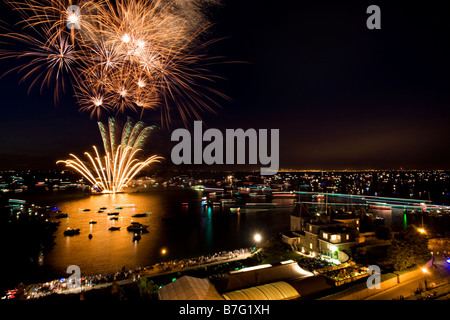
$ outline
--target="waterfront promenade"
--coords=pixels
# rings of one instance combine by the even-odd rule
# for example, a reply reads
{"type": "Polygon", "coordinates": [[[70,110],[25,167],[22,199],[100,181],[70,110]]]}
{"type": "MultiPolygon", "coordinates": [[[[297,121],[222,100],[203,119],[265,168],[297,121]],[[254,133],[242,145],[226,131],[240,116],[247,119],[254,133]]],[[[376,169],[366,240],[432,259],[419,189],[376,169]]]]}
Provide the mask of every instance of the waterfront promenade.
{"type": "Polygon", "coordinates": [[[244,260],[251,256],[253,252],[249,247],[242,249],[237,249],[233,251],[223,251],[212,255],[189,259],[175,260],[157,263],[151,266],[143,267],[138,267],[131,269],[119,271],[113,273],[83,276],[81,276],[80,285],[75,288],[68,288],[67,279],[54,280],[49,282],[33,284],[25,286],[21,285],[14,289],[6,292],[2,299],[14,299],[19,296],[22,299],[36,299],[55,294],[75,294],[92,290],[105,288],[115,284],[120,286],[132,283],[137,281],[143,277],[152,277],[184,271],[201,267],[206,267],[221,263],[244,260]]]}

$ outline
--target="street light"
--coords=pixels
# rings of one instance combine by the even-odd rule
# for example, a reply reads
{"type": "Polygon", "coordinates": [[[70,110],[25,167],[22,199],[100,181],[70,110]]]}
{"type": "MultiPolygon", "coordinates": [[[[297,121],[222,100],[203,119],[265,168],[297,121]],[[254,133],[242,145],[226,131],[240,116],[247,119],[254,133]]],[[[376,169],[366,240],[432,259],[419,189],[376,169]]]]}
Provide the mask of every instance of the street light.
{"type": "Polygon", "coordinates": [[[424,228],[419,228],[417,229],[419,233],[424,234],[426,234],[426,232],[424,228]]]}
{"type": "Polygon", "coordinates": [[[262,239],[261,235],[258,233],[254,235],[254,241],[257,243],[259,243],[262,239]]]}
{"type": "Polygon", "coordinates": [[[428,274],[428,270],[426,268],[422,268],[422,272],[424,273],[424,280],[425,288],[426,292],[428,290],[427,288],[427,284],[426,275],[428,274]]]}

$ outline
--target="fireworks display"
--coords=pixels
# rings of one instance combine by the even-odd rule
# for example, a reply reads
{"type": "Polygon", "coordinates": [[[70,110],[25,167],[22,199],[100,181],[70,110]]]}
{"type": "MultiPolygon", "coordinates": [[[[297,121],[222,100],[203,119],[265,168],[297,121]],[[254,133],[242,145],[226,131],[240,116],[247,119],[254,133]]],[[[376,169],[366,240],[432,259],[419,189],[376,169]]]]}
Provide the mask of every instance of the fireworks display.
{"type": "Polygon", "coordinates": [[[76,170],[91,183],[93,189],[103,193],[114,193],[121,192],[136,175],[143,169],[152,163],[159,162],[162,158],[155,155],[150,157],[143,161],[139,161],[136,157],[146,141],[154,127],[151,126],[145,127],[144,123],[140,121],[133,126],[132,120],[129,118],[124,127],[122,133],[121,138],[114,118],[109,118],[108,127],[99,121],[98,123],[103,142],[105,153],[103,157],[100,156],[96,147],[93,147],[95,153],[94,157],[86,151],[85,154],[89,161],[87,165],[76,156],[72,154],[73,159],[59,161],[56,163],[63,163],[68,167],[76,170]]]}
{"type": "Polygon", "coordinates": [[[23,63],[12,69],[23,73],[22,80],[31,80],[30,89],[36,86],[43,90],[45,86],[54,87],[55,102],[70,84],[78,101],[80,111],[89,113],[91,117],[132,110],[141,114],[146,110],[161,110],[161,124],[169,126],[174,111],[185,121],[193,117],[199,119],[201,111],[214,111],[213,105],[218,105],[209,95],[225,96],[209,86],[216,78],[204,67],[215,60],[202,52],[212,41],[201,42],[200,37],[209,26],[201,11],[201,4],[209,0],[187,0],[179,1],[157,0],[107,0],[74,2],[61,0],[26,0],[22,2],[7,1],[24,19],[14,27],[21,30],[3,32],[3,41],[11,46],[0,51],[0,58],[19,58],[23,63]]]}

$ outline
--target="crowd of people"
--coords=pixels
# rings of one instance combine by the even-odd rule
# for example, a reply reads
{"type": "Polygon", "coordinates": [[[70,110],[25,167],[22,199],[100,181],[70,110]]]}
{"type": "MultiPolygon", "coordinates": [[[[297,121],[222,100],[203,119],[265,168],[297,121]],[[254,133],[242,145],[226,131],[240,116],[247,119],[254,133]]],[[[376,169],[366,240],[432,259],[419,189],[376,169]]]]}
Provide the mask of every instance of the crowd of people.
{"type": "Polygon", "coordinates": [[[147,276],[167,272],[181,271],[191,267],[199,266],[217,262],[224,262],[234,259],[243,259],[249,256],[252,252],[252,248],[246,248],[230,251],[222,251],[214,254],[188,259],[175,260],[163,262],[159,262],[153,265],[144,267],[139,266],[128,270],[125,266],[119,271],[109,273],[93,275],[88,275],[77,278],[72,276],[68,278],[63,278],[43,283],[31,284],[26,286],[21,284],[15,289],[6,291],[1,299],[35,299],[44,297],[53,294],[62,294],[82,291],[109,285],[115,281],[131,282],[138,281],[141,276],[147,276]]]}

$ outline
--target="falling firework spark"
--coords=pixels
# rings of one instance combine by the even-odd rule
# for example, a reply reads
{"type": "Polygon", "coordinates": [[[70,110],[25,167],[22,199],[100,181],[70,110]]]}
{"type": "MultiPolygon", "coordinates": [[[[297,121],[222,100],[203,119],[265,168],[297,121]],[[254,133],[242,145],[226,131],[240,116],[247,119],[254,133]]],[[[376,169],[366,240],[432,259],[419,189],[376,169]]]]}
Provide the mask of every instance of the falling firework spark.
{"type": "Polygon", "coordinates": [[[143,169],[153,163],[159,162],[162,158],[155,155],[150,157],[143,161],[138,160],[136,157],[141,150],[150,133],[154,127],[152,126],[145,127],[144,123],[140,121],[133,126],[130,117],[124,126],[120,140],[118,137],[117,127],[114,118],[109,118],[108,126],[98,121],[99,128],[102,137],[105,154],[102,158],[94,145],[94,156],[87,152],[85,154],[88,160],[86,164],[76,156],[70,153],[73,159],[56,161],[59,163],[63,163],[68,167],[76,170],[89,181],[93,189],[96,189],[103,193],[113,193],[122,192],[124,188],[128,186],[129,182],[143,169]]]}
{"type": "Polygon", "coordinates": [[[202,53],[213,41],[200,42],[200,37],[210,24],[201,18],[197,3],[214,0],[185,0],[176,2],[164,0],[115,0],[83,1],[75,8],[70,0],[26,0],[22,2],[11,1],[7,2],[23,17],[20,32],[4,32],[2,36],[15,48],[0,50],[0,58],[29,58],[17,69],[24,72],[23,80],[31,79],[31,87],[37,84],[52,86],[55,82],[55,101],[59,96],[60,91],[70,83],[82,111],[90,112],[91,117],[98,116],[105,112],[123,112],[130,110],[139,111],[160,109],[162,124],[169,125],[175,111],[184,122],[193,117],[200,118],[201,111],[213,111],[217,102],[210,98],[211,94],[226,98],[210,86],[216,79],[205,66],[216,60],[202,53]],[[71,6],[78,10],[68,10],[71,6]]]}

